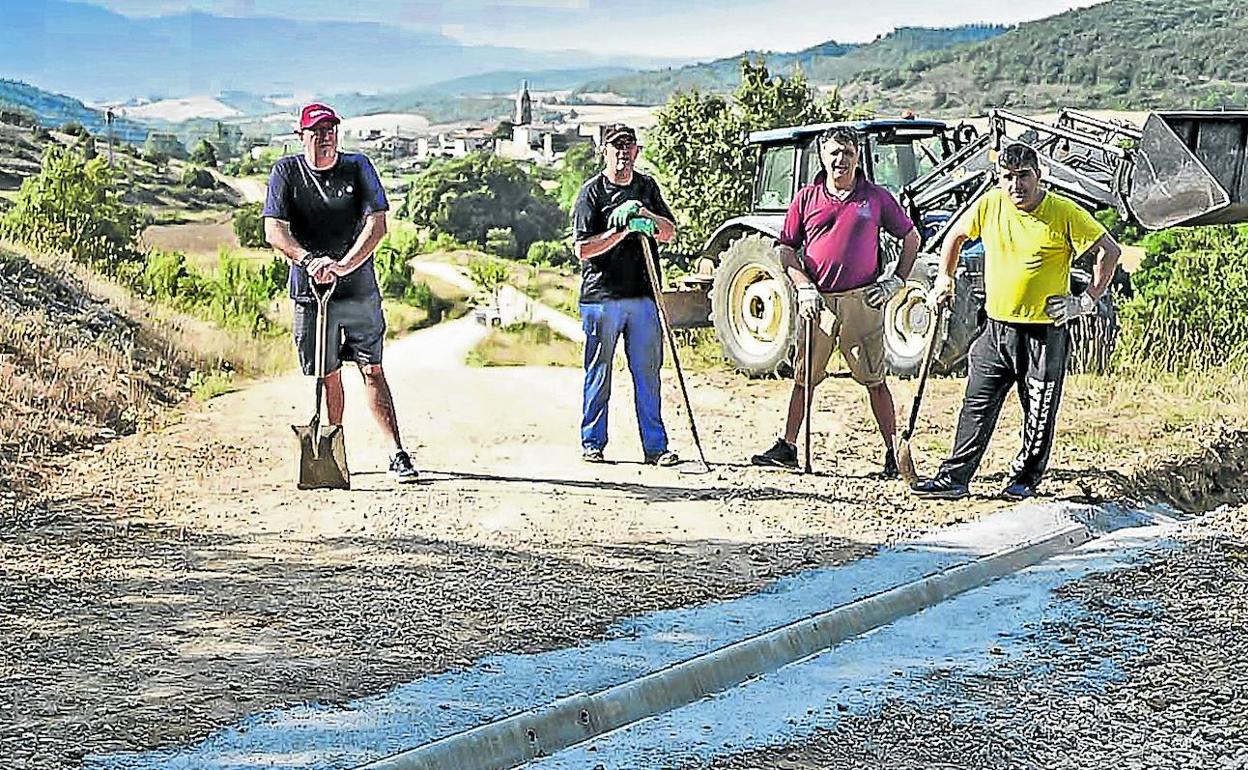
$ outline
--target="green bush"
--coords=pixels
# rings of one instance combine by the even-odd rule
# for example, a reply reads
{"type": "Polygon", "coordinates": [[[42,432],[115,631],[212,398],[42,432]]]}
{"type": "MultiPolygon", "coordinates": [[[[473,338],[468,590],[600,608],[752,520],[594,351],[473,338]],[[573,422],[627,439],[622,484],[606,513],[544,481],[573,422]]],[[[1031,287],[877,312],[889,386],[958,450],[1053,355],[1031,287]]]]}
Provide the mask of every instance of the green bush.
{"type": "Polygon", "coordinates": [[[394,243],[384,242],[374,251],[374,260],[379,286],[383,296],[395,298],[405,298],[412,286],[411,272],[406,249],[394,243]]]}
{"type": "Polygon", "coordinates": [[[265,314],[274,295],[283,287],[275,283],[274,276],[270,270],[253,268],[223,246],[218,253],[218,265],[215,274],[204,281],[205,292],[201,305],[208,317],[223,326],[237,328],[254,334],[269,331],[272,325],[265,314]]]}
{"type": "Polygon", "coordinates": [[[213,189],[216,185],[215,180],[208,170],[195,166],[189,166],[184,169],[181,179],[182,185],[189,188],[208,189],[213,189]]]}
{"type": "Polygon", "coordinates": [[[516,257],[517,249],[516,239],[513,230],[508,227],[503,228],[491,228],[486,232],[485,249],[490,253],[506,259],[512,259],[516,257]]]}
{"type": "Polygon", "coordinates": [[[153,250],[148,254],[142,271],[135,282],[135,287],[140,293],[148,298],[182,307],[193,307],[204,296],[204,286],[202,278],[188,267],[184,253],[153,250]]]}
{"type": "Polygon", "coordinates": [[[218,161],[217,152],[215,146],[206,139],[201,139],[199,143],[193,149],[189,157],[190,161],[197,164],[205,166],[216,166],[218,161]]]}
{"type": "Polygon", "coordinates": [[[485,291],[493,294],[508,280],[509,270],[507,263],[491,257],[478,256],[471,259],[468,265],[469,276],[475,284],[485,291]]]}
{"type": "Polygon", "coordinates": [[[76,261],[95,266],[108,274],[116,274],[123,262],[136,262],[142,258],[136,243],[144,221],[139,209],[121,202],[114,174],[103,158],[85,160],[75,153],[53,145],[45,152],[40,173],[24,181],[13,206],[0,221],[0,234],[42,252],[65,254],[76,261]]]}
{"type": "Polygon", "coordinates": [[[553,240],[555,241],[538,241],[531,244],[526,255],[526,263],[535,266],[558,266],[573,262],[574,258],[571,249],[564,241],[553,240]]]}
{"type": "Polygon", "coordinates": [[[1179,374],[1226,365],[1248,363],[1248,250],[1248,226],[1225,226],[1165,230],[1145,237],[1146,258],[1133,276],[1134,296],[1120,307],[1122,335],[1117,351],[1119,367],[1145,366],[1179,374]]]}
{"type": "Polygon", "coordinates": [[[240,245],[246,248],[263,248],[268,245],[264,230],[264,223],[262,215],[262,204],[258,202],[243,204],[235,210],[232,220],[233,229],[240,245]]]}

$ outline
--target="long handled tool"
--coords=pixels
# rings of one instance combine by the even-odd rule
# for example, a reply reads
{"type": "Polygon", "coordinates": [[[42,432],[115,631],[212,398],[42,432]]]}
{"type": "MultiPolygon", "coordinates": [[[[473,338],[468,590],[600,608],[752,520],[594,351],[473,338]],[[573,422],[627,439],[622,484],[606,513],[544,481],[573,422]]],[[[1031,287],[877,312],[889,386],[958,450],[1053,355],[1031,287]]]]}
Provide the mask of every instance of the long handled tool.
{"type": "Polygon", "coordinates": [[[321,425],[321,413],[325,383],[325,352],[327,345],[327,313],[328,303],[336,284],[332,284],[322,292],[318,292],[315,284],[309,281],[317,306],[315,358],[316,392],[315,400],[316,410],[309,424],[292,426],[300,444],[300,456],[297,489],[329,488],[334,489],[350,489],[350,484],[342,425],[321,425]]]}
{"type": "Polygon", "coordinates": [[[907,427],[903,430],[897,448],[898,471],[908,486],[913,486],[920,480],[914,464],[910,443],[917,421],[917,417],[928,377],[935,347],[935,341],[946,311],[946,303],[942,302],[935,309],[927,335],[916,393],[912,403],[907,427]]]}
{"type": "Polygon", "coordinates": [[[803,423],[804,429],[804,466],[803,473],[808,474],[812,473],[811,428],[813,392],[812,384],[813,376],[812,372],[813,360],[813,336],[815,320],[811,318],[804,319],[805,327],[803,380],[804,384],[803,423]]]}
{"type": "Polygon", "coordinates": [[[662,285],[659,280],[650,239],[641,234],[647,272],[654,294],[660,320],[672,357],[692,436],[702,467],[701,472],[709,472],[709,465],[705,457],[699,436],[674,338],[662,299],[662,285]]]}

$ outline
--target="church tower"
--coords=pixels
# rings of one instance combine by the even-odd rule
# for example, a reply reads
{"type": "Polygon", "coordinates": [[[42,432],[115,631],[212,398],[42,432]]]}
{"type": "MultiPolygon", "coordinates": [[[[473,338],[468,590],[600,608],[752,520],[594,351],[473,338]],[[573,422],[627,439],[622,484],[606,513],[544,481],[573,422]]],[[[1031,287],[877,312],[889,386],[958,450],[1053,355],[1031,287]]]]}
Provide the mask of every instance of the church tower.
{"type": "Polygon", "coordinates": [[[513,123],[516,125],[528,125],[532,123],[532,109],[531,98],[528,89],[528,80],[523,80],[520,92],[517,94],[515,112],[513,123]]]}

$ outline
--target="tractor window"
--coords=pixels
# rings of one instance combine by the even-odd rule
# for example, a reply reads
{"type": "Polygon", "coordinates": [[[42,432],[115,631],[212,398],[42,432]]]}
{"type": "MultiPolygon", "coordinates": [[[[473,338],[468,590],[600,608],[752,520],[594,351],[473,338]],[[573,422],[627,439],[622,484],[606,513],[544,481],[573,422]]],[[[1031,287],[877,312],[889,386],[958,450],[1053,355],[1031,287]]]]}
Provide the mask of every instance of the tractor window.
{"type": "Polygon", "coordinates": [[[871,144],[873,181],[887,188],[895,194],[905,185],[931,170],[942,156],[938,137],[931,138],[894,144],[887,144],[875,141],[871,144]]]}
{"type": "Polygon", "coordinates": [[[788,207],[792,200],[794,189],[794,176],[796,147],[790,145],[764,148],[761,160],[756,192],[756,209],[783,209],[788,207]]]}

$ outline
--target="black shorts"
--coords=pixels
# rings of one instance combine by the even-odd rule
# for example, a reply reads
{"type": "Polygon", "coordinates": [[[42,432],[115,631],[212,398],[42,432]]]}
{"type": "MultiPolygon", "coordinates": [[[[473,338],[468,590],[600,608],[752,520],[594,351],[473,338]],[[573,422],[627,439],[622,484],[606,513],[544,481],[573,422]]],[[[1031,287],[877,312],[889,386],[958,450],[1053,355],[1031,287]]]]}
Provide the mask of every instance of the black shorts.
{"type": "MultiPolygon", "coordinates": [[[[386,326],[379,295],[373,297],[332,300],[327,303],[327,335],[325,361],[325,374],[336,371],[344,361],[352,361],[360,366],[381,364],[386,326]]],[[[293,331],[301,369],[305,375],[314,375],[318,304],[297,302],[294,308],[293,331]]]]}

